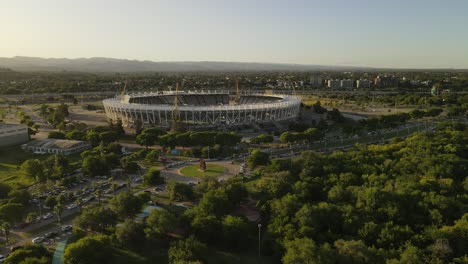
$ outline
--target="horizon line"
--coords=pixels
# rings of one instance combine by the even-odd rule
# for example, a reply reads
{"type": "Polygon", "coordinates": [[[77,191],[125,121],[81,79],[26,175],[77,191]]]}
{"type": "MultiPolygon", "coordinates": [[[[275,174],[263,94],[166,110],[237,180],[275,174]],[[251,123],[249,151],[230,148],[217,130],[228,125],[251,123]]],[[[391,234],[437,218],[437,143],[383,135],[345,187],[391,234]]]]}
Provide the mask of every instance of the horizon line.
{"type": "Polygon", "coordinates": [[[97,59],[109,59],[127,61],[145,62],[158,63],[234,63],[257,64],[283,65],[288,66],[297,66],[308,67],[312,66],[317,67],[326,67],[349,68],[363,69],[382,70],[468,70],[468,68],[440,67],[400,67],[378,66],[366,66],[354,65],[332,64],[308,64],[300,63],[278,62],[269,62],[247,61],[233,61],[211,60],[172,60],[160,61],[145,59],[131,59],[127,58],[105,57],[100,56],[80,57],[44,57],[32,56],[20,55],[16,55],[11,57],[1,56],[0,55],[0,59],[28,58],[38,59],[55,60],[78,60],[82,59],[86,60],[97,59]]]}

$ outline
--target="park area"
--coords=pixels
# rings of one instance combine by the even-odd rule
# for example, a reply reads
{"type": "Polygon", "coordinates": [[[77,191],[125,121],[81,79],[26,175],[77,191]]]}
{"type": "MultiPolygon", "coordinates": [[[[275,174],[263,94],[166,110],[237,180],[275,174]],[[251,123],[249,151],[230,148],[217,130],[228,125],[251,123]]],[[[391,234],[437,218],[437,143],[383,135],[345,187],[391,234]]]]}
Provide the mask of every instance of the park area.
{"type": "Polygon", "coordinates": [[[222,166],[221,165],[209,164],[206,165],[206,169],[207,170],[203,171],[198,164],[196,164],[192,165],[186,166],[180,169],[179,172],[182,175],[192,177],[213,176],[218,176],[224,173],[226,169],[222,166]]]}

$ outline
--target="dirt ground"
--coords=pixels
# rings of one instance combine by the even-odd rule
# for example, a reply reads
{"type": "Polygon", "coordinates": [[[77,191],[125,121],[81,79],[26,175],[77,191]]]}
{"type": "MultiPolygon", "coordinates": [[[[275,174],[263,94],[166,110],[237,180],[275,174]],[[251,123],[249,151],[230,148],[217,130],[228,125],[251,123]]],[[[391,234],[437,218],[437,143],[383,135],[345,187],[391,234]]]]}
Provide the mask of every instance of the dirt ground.
{"type": "Polygon", "coordinates": [[[107,125],[107,118],[105,113],[104,110],[93,110],[91,111],[83,109],[81,105],[74,105],[69,107],[69,110],[70,114],[68,118],[70,120],[74,122],[82,122],[87,124],[87,125],[92,127],[97,126],[103,126],[107,125]]]}

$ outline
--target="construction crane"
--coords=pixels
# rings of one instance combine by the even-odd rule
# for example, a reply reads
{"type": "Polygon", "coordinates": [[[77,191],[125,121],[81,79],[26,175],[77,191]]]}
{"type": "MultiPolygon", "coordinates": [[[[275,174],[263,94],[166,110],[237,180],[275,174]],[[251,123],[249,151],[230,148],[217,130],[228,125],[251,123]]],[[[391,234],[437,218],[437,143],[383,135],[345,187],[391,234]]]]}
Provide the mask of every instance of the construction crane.
{"type": "Polygon", "coordinates": [[[172,114],[172,119],[174,123],[178,121],[180,116],[179,117],[178,101],[179,83],[177,83],[176,86],[176,90],[174,98],[174,102],[172,114]]]}
{"type": "Polygon", "coordinates": [[[297,92],[296,94],[295,86],[293,81],[290,81],[290,83],[292,90],[294,96],[297,97],[297,92]]]}
{"type": "Polygon", "coordinates": [[[125,94],[128,80],[126,78],[124,87],[120,95],[120,96],[122,99],[125,94]]]}
{"type": "Polygon", "coordinates": [[[238,79],[236,79],[236,96],[234,101],[237,103],[240,103],[240,95],[239,88],[238,79]]]}

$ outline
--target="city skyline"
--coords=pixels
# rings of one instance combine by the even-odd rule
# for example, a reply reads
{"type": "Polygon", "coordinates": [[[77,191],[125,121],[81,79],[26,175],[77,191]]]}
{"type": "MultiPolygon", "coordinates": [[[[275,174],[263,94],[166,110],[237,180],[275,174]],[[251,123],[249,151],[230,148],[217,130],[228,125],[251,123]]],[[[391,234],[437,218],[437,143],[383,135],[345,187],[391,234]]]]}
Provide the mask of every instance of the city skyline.
{"type": "Polygon", "coordinates": [[[118,3],[110,1],[42,1],[19,1],[12,3],[0,0],[0,23],[7,26],[0,28],[1,36],[7,36],[0,46],[0,57],[24,56],[54,58],[108,57],[113,58],[158,61],[211,61],[248,62],[389,68],[468,68],[468,36],[464,25],[468,24],[468,18],[463,14],[468,7],[468,2],[451,0],[450,5],[435,1],[354,1],[350,3],[342,1],[254,1],[219,2],[206,0],[193,3],[189,1],[140,1],[136,4],[129,1],[118,3]]]}

